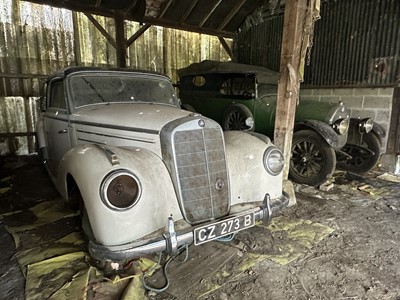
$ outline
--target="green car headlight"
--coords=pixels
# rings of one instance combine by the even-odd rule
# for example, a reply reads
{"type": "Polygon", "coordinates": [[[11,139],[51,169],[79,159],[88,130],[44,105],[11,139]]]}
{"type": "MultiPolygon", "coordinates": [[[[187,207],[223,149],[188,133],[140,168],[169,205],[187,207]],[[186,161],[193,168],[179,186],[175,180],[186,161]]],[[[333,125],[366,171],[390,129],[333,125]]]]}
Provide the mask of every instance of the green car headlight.
{"type": "Polygon", "coordinates": [[[364,118],[366,119],[362,119],[359,124],[359,129],[360,133],[369,133],[373,128],[373,120],[370,118],[364,118]]]}
{"type": "Polygon", "coordinates": [[[279,174],[280,174],[283,169],[284,165],[284,160],[282,152],[277,148],[275,147],[268,147],[265,151],[263,157],[264,162],[264,166],[267,172],[272,175],[275,176],[279,174]]]}
{"type": "Polygon", "coordinates": [[[334,122],[333,127],[336,132],[340,135],[345,135],[347,132],[349,128],[349,119],[347,118],[343,118],[345,119],[340,119],[334,122]]]}

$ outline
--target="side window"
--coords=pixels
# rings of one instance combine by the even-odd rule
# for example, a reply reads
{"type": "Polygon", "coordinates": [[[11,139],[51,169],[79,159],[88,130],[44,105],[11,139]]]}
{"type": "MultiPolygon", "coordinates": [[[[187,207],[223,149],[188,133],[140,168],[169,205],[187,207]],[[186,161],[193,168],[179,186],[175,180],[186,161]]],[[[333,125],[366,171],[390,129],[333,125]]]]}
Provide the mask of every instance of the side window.
{"type": "Polygon", "coordinates": [[[49,107],[55,108],[66,109],[66,101],[64,93],[64,85],[62,81],[56,81],[58,82],[53,82],[50,86],[50,92],[49,107]]]}

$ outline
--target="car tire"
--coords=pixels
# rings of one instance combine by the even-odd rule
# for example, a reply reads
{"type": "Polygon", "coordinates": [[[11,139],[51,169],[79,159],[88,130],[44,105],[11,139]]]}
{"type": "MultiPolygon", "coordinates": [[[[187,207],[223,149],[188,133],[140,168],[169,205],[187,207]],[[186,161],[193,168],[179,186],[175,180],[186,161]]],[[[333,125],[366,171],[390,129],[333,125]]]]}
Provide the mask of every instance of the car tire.
{"type": "Polygon", "coordinates": [[[311,130],[300,130],[302,131],[295,132],[293,136],[292,149],[292,155],[289,170],[289,176],[294,182],[313,186],[317,186],[323,183],[331,177],[336,167],[336,157],[334,149],[316,132],[311,130]]]}
{"type": "Polygon", "coordinates": [[[254,130],[254,126],[250,129],[245,123],[246,119],[250,117],[253,118],[253,114],[251,112],[249,108],[242,104],[235,104],[230,106],[226,109],[226,110],[224,114],[223,123],[223,129],[227,131],[232,130],[249,130],[253,131],[254,130]]]}
{"type": "Polygon", "coordinates": [[[362,139],[362,144],[346,144],[341,150],[353,157],[351,159],[347,159],[344,155],[340,155],[340,160],[338,159],[337,167],[341,169],[349,172],[358,173],[364,173],[369,171],[375,167],[380,157],[380,142],[378,138],[374,133],[371,132],[363,135],[362,139]],[[373,154],[365,150],[365,148],[373,152],[373,154]]]}

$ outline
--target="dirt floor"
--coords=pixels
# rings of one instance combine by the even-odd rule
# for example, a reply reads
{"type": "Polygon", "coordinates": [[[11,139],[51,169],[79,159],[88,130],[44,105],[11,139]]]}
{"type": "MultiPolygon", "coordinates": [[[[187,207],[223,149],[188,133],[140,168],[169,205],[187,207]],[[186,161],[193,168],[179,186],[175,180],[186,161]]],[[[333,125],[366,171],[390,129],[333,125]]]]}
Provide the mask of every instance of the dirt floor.
{"type": "MultiPolygon", "coordinates": [[[[129,280],[106,280],[87,263],[84,243],[80,235],[79,216],[61,206],[62,202],[53,187],[44,169],[35,157],[0,159],[0,250],[3,258],[0,267],[0,299],[78,299],[72,296],[76,291],[90,299],[326,299],[400,299],[400,184],[383,178],[383,172],[376,170],[362,177],[342,172],[336,173],[327,191],[295,184],[297,205],[288,208],[268,226],[259,225],[237,235],[233,241],[213,242],[197,247],[192,246],[168,264],[167,271],[169,286],[164,292],[145,291],[142,282],[144,259],[129,280]],[[102,288],[118,291],[113,294],[109,291],[101,293],[102,288]]],[[[145,279],[148,286],[161,287],[166,283],[161,269],[145,279]]],[[[389,180],[400,178],[395,176],[389,180]]]]}

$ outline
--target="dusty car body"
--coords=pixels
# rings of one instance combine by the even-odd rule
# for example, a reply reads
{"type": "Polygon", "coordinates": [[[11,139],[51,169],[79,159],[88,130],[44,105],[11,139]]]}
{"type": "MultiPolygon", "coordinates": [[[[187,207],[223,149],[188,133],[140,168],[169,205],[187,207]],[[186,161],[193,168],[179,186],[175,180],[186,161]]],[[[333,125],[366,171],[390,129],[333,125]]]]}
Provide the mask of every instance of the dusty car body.
{"type": "MultiPolygon", "coordinates": [[[[177,71],[180,78],[179,87],[179,94],[183,108],[198,112],[215,120],[226,130],[252,130],[272,137],[274,129],[278,74],[265,68],[229,62],[203,61],[177,71]]],[[[300,101],[296,109],[291,162],[289,174],[293,181],[311,185],[319,185],[328,179],[336,168],[336,158],[335,151],[339,151],[346,143],[350,116],[349,112],[342,103],[328,103],[313,101],[300,101]]]]}
{"type": "Polygon", "coordinates": [[[193,243],[198,245],[250,227],[258,220],[269,222],[270,218],[289,203],[282,191],[282,175],[283,161],[281,152],[266,138],[259,138],[240,131],[224,132],[216,122],[200,115],[181,109],[170,80],[161,74],[134,70],[109,70],[89,68],[69,68],[55,74],[48,79],[46,90],[46,106],[37,127],[39,147],[49,174],[61,195],[69,201],[77,201],[73,191],[79,191],[83,228],[90,239],[89,252],[95,260],[118,262],[157,252],[176,253],[179,247],[193,243]]]}

